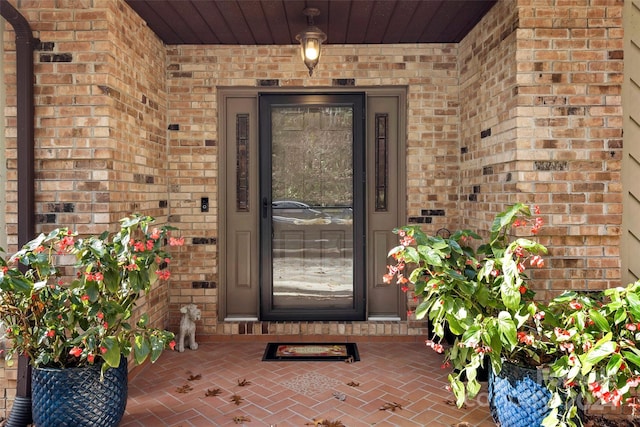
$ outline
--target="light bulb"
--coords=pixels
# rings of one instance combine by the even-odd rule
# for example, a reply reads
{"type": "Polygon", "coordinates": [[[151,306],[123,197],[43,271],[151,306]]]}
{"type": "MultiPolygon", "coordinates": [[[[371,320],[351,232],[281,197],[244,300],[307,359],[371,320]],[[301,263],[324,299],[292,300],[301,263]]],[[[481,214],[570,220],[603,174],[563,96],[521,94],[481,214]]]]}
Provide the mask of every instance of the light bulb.
{"type": "Polygon", "coordinates": [[[319,44],[317,39],[308,39],[305,44],[305,56],[308,60],[312,60],[312,61],[317,59],[319,55],[319,44]]]}

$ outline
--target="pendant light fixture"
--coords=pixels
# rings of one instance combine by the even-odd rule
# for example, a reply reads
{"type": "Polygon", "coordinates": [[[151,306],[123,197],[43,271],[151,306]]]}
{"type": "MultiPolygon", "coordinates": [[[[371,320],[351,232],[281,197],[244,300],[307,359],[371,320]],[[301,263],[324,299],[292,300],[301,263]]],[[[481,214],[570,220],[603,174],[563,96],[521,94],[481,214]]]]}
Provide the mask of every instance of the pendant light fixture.
{"type": "Polygon", "coordinates": [[[309,71],[309,75],[312,76],[314,68],[318,65],[321,52],[321,46],[327,37],[325,33],[316,26],[314,24],[314,17],[320,14],[319,8],[307,8],[303,10],[303,14],[307,16],[307,28],[296,35],[296,40],[300,41],[302,58],[309,71]]]}

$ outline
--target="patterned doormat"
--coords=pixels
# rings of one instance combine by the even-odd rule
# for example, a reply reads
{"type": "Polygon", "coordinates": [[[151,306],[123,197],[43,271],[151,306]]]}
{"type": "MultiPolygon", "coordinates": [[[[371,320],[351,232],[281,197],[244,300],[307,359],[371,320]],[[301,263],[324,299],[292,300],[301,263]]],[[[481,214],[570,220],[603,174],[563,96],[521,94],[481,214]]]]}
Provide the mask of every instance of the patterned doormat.
{"type": "Polygon", "coordinates": [[[355,362],[360,360],[356,343],[268,343],[263,356],[263,361],[342,361],[355,362]]]}

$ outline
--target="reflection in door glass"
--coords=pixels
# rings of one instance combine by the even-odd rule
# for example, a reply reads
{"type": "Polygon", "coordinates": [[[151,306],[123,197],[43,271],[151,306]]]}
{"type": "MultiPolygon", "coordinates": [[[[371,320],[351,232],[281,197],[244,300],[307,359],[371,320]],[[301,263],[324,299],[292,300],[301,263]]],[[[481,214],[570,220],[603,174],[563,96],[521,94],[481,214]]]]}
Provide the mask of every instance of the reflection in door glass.
{"type": "Polygon", "coordinates": [[[340,308],[353,306],[353,112],[351,107],[280,107],[272,109],[272,190],[273,308],[340,308]]]}

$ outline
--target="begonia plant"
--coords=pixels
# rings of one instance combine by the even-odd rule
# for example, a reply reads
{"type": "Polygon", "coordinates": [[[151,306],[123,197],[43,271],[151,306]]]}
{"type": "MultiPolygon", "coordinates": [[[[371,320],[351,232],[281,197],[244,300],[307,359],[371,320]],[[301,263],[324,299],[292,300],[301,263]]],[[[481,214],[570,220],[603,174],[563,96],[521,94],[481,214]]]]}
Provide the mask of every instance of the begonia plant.
{"type": "Polygon", "coordinates": [[[0,257],[0,319],[5,329],[5,338],[12,344],[5,355],[10,364],[14,355],[28,355],[33,366],[62,368],[102,363],[102,371],[119,366],[122,357],[133,355],[133,360],[139,364],[150,358],[152,362],[156,361],[164,349],[174,347],[173,333],[150,326],[147,313],[135,317],[134,309],[140,298],[147,294],[156,280],[167,280],[170,275],[168,267],[171,257],[164,246],[181,246],[185,239],[172,236],[173,226],[153,227],[154,218],[137,214],[120,220],[120,231],[112,234],[107,231],[98,236],[82,237],[67,228],[58,228],[46,234],[41,234],[8,258],[0,257]]]}
{"type": "Polygon", "coordinates": [[[478,233],[468,230],[456,231],[447,237],[426,235],[419,226],[404,226],[393,231],[400,236],[400,244],[388,253],[395,260],[384,277],[386,283],[396,282],[406,292],[412,292],[416,304],[415,311],[408,313],[418,319],[428,318],[433,334],[426,344],[445,356],[443,368],[452,368],[449,380],[457,405],[462,406],[467,399],[475,397],[481,388],[477,372],[488,363],[495,374],[500,372],[505,361],[526,366],[547,367],[546,384],[551,396],[543,426],[577,426],[582,422],[577,412],[584,399],[617,405],[628,404],[635,410],[639,405],[635,393],[640,382],[640,282],[624,288],[609,289],[602,292],[566,292],[548,301],[538,301],[528,282],[527,269],[544,267],[547,249],[533,238],[525,237],[528,230],[534,236],[538,234],[543,224],[538,208],[531,209],[528,205],[517,203],[497,215],[483,244],[478,233]],[[445,341],[447,336],[454,336],[452,344],[445,341]]]}

